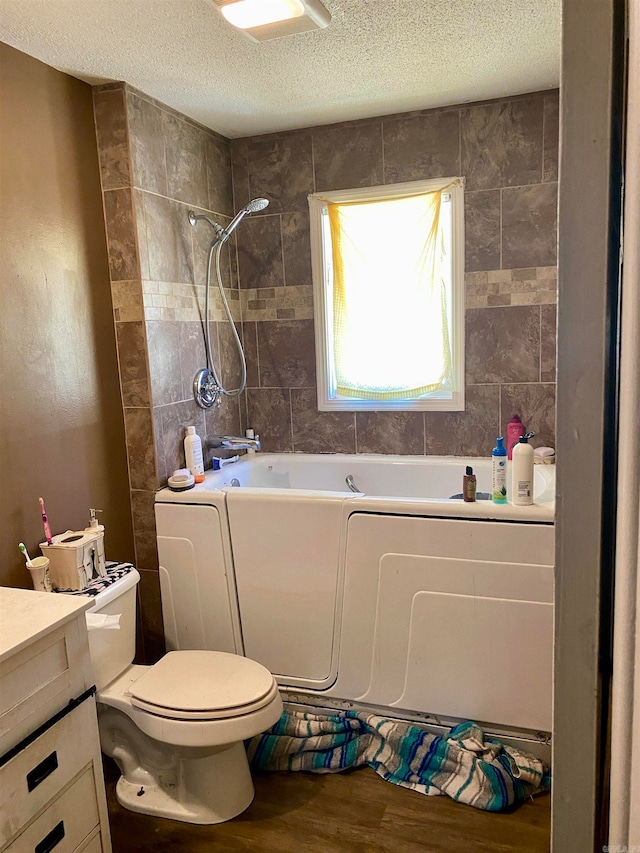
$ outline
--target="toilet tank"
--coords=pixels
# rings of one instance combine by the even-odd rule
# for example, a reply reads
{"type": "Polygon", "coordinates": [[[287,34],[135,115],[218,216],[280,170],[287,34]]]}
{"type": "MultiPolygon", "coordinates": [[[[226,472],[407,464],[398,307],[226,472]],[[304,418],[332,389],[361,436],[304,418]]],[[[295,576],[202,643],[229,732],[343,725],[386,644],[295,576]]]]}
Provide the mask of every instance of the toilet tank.
{"type": "Polygon", "coordinates": [[[88,639],[92,667],[97,688],[102,689],[125,670],[132,662],[135,655],[136,633],[136,587],[140,579],[139,573],[133,569],[94,597],[95,603],[87,612],[88,639]],[[119,616],[119,627],[114,628],[92,626],[91,614],[119,616]]]}

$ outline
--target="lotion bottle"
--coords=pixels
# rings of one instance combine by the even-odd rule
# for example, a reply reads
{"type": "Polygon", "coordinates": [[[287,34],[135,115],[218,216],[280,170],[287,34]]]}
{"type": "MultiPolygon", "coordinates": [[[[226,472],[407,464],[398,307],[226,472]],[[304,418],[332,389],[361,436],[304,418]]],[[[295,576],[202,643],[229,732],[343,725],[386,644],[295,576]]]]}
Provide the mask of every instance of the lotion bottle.
{"type": "Polygon", "coordinates": [[[184,447],[185,451],[186,465],[193,475],[196,483],[202,483],[205,478],[202,445],[200,437],[196,433],[195,425],[187,427],[187,434],[184,440],[184,447]]]}
{"type": "Polygon", "coordinates": [[[506,479],[506,473],[507,451],[504,445],[504,437],[498,437],[496,441],[496,446],[492,452],[492,499],[495,504],[504,504],[507,502],[506,479]]]}
{"type": "Polygon", "coordinates": [[[528,442],[536,433],[530,432],[525,435],[521,436],[518,443],[513,450],[513,496],[512,500],[515,505],[524,506],[533,504],[534,450],[528,442]]]}

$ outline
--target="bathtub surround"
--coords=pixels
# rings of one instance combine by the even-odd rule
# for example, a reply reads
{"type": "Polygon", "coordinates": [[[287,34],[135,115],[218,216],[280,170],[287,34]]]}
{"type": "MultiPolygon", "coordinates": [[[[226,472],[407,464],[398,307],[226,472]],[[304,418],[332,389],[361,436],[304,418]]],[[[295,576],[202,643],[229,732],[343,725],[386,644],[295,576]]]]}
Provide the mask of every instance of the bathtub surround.
{"type": "Polygon", "coordinates": [[[30,587],[31,582],[17,543],[23,540],[34,559],[43,536],[38,496],[44,497],[54,533],[86,527],[91,506],[103,509],[108,552],[130,560],[134,555],[115,344],[90,86],[0,43],[2,121],[0,125],[0,172],[2,216],[0,283],[2,310],[2,335],[0,339],[0,381],[2,405],[0,424],[0,463],[3,479],[1,504],[0,585],[30,587]]]}
{"type": "Polygon", "coordinates": [[[277,451],[486,455],[515,411],[536,434],[536,444],[555,444],[555,370],[558,93],[544,93],[231,141],[235,207],[239,207],[256,195],[266,195],[272,203],[264,215],[256,215],[238,235],[238,266],[242,320],[250,369],[243,422],[261,434],[264,450],[277,451]],[[430,412],[328,413],[316,411],[315,352],[307,195],[316,192],[448,176],[465,175],[466,277],[466,411],[457,413],[430,412]]]}
{"type": "MultiPolygon", "coordinates": [[[[212,432],[239,432],[239,401],[223,399],[221,406],[205,413],[193,400],[192,384],[196,371],[205,365],[203,314],[207,253],[212,231],[204,222],[190,227],[186,214],[191,208],[227,225],[233,214],[229,144],[224,138],[120,83],[94,88],[94,106],[109,253],[110,270],[133,513],[137,567],[140,571],[141,620],[147,661],[155,661],[164,650],[153,501],[156,488],[165,484],[168,474],[185,464],[183,441],[186,427],[193,424],[201,438],[212,432]]],[[[217,289],[212,290],[212,347],[226,381],[233,384],[235,359],[230,335],[217,289]]],[[[235,273],[235,253],[226,247],[222,254],[222,270],[228,300],[236,317],[240,318],[239,296],[235,273]]]]}
{"type": "MultiPolygon", "coordinates": [[[[264,450],[315,452],[486,455],[515,410],[542,443],[553,444],[555,395],[555,256],[558,96],[553,92],[229,141],[122,83],[93,88],[129,471],[137,566],[140,570],[141,618],[149,662],[164,650],[153,501],[155,492],[173,469],[183,465],[184,428],[194,424],[198,433],[239,433],[252,426],[261,435],[264,450]],[[310,192],[451,175],[466,174],[467,405],[464,413],[318,413],[316,404],[314,327],[307,196],[310,192]],[[270,207],[245,219],[223,252],[223,278],[234,319],[241,321],[248,376],[246,395],[204,413],[193,401],[192,384],[196,370],[205,365],[202,323],[207,254],[212,232],[204,223],[190,227],[186,212],[191,208],[225,224],[251,197],[268,197],[270,207]]],[[[235,388],[239,373],[234,344],[215,287],[212,291],[212,344],[225,384],[235,388]]]]}

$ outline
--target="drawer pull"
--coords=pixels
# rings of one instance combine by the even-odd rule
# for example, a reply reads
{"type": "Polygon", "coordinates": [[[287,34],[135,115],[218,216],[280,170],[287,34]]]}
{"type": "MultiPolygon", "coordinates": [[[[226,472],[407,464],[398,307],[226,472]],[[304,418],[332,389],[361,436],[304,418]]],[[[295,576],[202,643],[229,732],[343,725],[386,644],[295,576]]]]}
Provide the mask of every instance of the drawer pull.
{"type": "Polygon", "coordinates": [[[50,755],[28,773],[26,777],[27,781],[28,791],[31,792],[52,773],[58,768],[57,752],[53,751],[50,755]]]}
{"type": "Polygon", "coordinates": [[[49,834],[38,843],[34,849],[34,853],[50,853],[65,836],[64,822],[60,821],[49,834]]]}

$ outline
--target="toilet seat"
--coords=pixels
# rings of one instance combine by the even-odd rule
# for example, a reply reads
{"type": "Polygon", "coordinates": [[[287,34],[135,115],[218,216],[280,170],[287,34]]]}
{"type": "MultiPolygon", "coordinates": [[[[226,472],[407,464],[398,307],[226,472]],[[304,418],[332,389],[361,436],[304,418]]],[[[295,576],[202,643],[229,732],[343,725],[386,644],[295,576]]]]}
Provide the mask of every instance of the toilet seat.
{"type": "Polygon", "coordinates": [[[139,709],[163,718],[187,721],[224,720],[255,712],[269,704],[278,692],[277,684],[271,673],[256,661],[233,654],[203,650],[170,652],[132,683],[129,690],[131,704],[139,709]]]}

